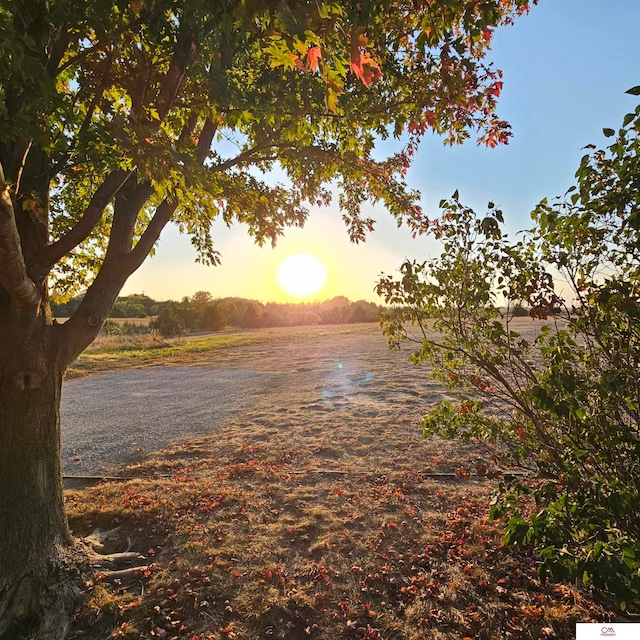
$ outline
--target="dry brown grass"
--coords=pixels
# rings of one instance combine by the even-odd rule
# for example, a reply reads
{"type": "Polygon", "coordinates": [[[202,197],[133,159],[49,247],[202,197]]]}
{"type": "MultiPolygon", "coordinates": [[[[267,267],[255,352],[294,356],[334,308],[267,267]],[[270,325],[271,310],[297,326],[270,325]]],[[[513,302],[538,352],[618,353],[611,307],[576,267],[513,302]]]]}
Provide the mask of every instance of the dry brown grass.
{"type": "Polygon", "coordinates": [[[120,527],[109,551],[128,547],[147,556],[150,568],[127,584],[107,585],[97,577],[88,583],[88,601],[78,612],[71,638],[285,639],[458,640],[465,638],[574,638],[576,621],[603,621],[614,615],[575,587],[539,584],[532,555],[508,552],[501,547],[499,526],[487,520],[487,504],[494,483],[481,479],[458,480],[452,472],[480,460],[491,466],[490,451],[480,446],[419,437],[420,413],[443,391],[406,363],[403,355],[379,353],[372,346],[381,342],[375,328],[361,328],[361,341],[353,343],[354,331],[292,334],[278,344],[265,342],[218,352],[216,360],[229,363],[240,354],[267,370],[287,371],[255,407],[230,420],[223,432],[179,444],[124,471],[138,477],[121,483],[107,483],[66,494],[71,525],[76,536],[88,534],[95,528],[120,527]]]}

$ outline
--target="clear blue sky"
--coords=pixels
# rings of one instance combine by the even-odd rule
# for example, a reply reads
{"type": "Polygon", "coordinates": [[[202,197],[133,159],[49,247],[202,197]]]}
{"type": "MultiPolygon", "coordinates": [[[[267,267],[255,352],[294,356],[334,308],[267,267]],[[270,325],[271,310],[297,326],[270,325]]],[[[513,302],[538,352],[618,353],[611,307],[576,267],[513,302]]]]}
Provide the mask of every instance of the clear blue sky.
{"type": "MultiPolygon", "coordinates": [[[[561,195],[570,185],[586,144],[606,145],[602,127],[618,128],[625,114],[633,110],[639,98],[624,94],[627,89],[640,84],[640,0],[541,0],[528,16],[520,18],[515,25],[496,32],[490,57],[504,73],[504,88],[499,104],[499,115],[511,123],[514,135],[509,145],[494,150],[476,146],[475,140],[458,147],[444,147],[436,137],[426,137],[409,174],[410,184],[422,191],[422,203],[429,214],[438,215],[437,203],[458,189],[463,202],[481,211],[491,199],[503,209],[510,234],[530,226],[529,211],[544,197],[561,195]]],[[[379,224],[365,245],[350,245],[336,208],[313,210],[305,229],[288,231],[275,250],[255,247],[240,224],[229,231],[222,225],[216,227],[214,240],[223,260],[222,267],[209,268],[194,264],[195,255],[187,238],[180,237],[175,229],[165,229],[156,256],[148,261],[128,282],[123,293],[144,293],[160,300],[181,298],[202,289],[217,297],[233,295],[264,300],[284,299],[276,284],[277,265],[292,252],[312,252],[328,265],[328,287],[317,296],[322,299],[335,295],[377,300],[373,289],[379,273],[393,273],[405,258],[423,259],[438,249],[431,239],[412,240],[406,231],[396,229],[395,222],[380,209],[371,210],[379,224]]]]}

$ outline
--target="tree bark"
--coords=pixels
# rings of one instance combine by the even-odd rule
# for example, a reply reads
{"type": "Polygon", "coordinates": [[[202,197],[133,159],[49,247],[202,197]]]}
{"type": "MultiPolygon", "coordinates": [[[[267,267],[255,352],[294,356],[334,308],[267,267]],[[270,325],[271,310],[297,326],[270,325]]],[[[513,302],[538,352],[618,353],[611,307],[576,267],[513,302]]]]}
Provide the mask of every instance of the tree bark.
{"type": "Polygon", "coordinates": [[[76,597],[73,577],[70,572],[72,551],[71,539],[63,509],[60,451],[60,401],[64,364],[60,358],[58,326],[46,324],[45,313],[34,313],[33,309],[13,309],[0,299],[0,636],[2,640],[19,637],[29,629],[37,629],[41,638],[65,638],[76,597]]]}

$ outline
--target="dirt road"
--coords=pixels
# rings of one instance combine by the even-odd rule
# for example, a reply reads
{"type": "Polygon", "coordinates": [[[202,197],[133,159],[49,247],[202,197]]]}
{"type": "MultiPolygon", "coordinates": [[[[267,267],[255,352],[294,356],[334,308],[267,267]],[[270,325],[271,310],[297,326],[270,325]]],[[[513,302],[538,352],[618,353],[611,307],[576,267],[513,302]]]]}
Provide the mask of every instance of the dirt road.
{"type": "Polygon", "coordinates": [[[276,338],[271,342],[223,350],[205,365],[172,367],[158,366],[99,374],[67,381],[63,387],[62,410],[62,453],[64,474],[102,474],[124,462],[131,462],[178,439],[214,432],[224,426],[230,417],[249,409],[282,415],[295,409],[321,413],[357,404],[365,415],[375,413],[387,403],[408,405],[422,395],[413,389],[417,372],[406,360],[405,354],[390,353],[378,326],[361,326],[323,327],[269,330],[276,338]]]}

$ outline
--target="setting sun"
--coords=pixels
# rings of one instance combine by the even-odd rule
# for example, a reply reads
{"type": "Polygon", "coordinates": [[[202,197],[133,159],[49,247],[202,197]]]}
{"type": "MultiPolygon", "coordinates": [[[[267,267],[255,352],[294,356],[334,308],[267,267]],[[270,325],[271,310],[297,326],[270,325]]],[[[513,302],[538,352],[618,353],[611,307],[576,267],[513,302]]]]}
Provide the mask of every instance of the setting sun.
{"type": "Polygon", "coordinates": [[[277,272],[278,283],[283,290],[289,294],[298,297],[308,297],[312,296],[320,291],[326,282],[327,272],[325,265],[315,256],[310,254],[296,254],[288,257],[280,263],[277,272]]]}

